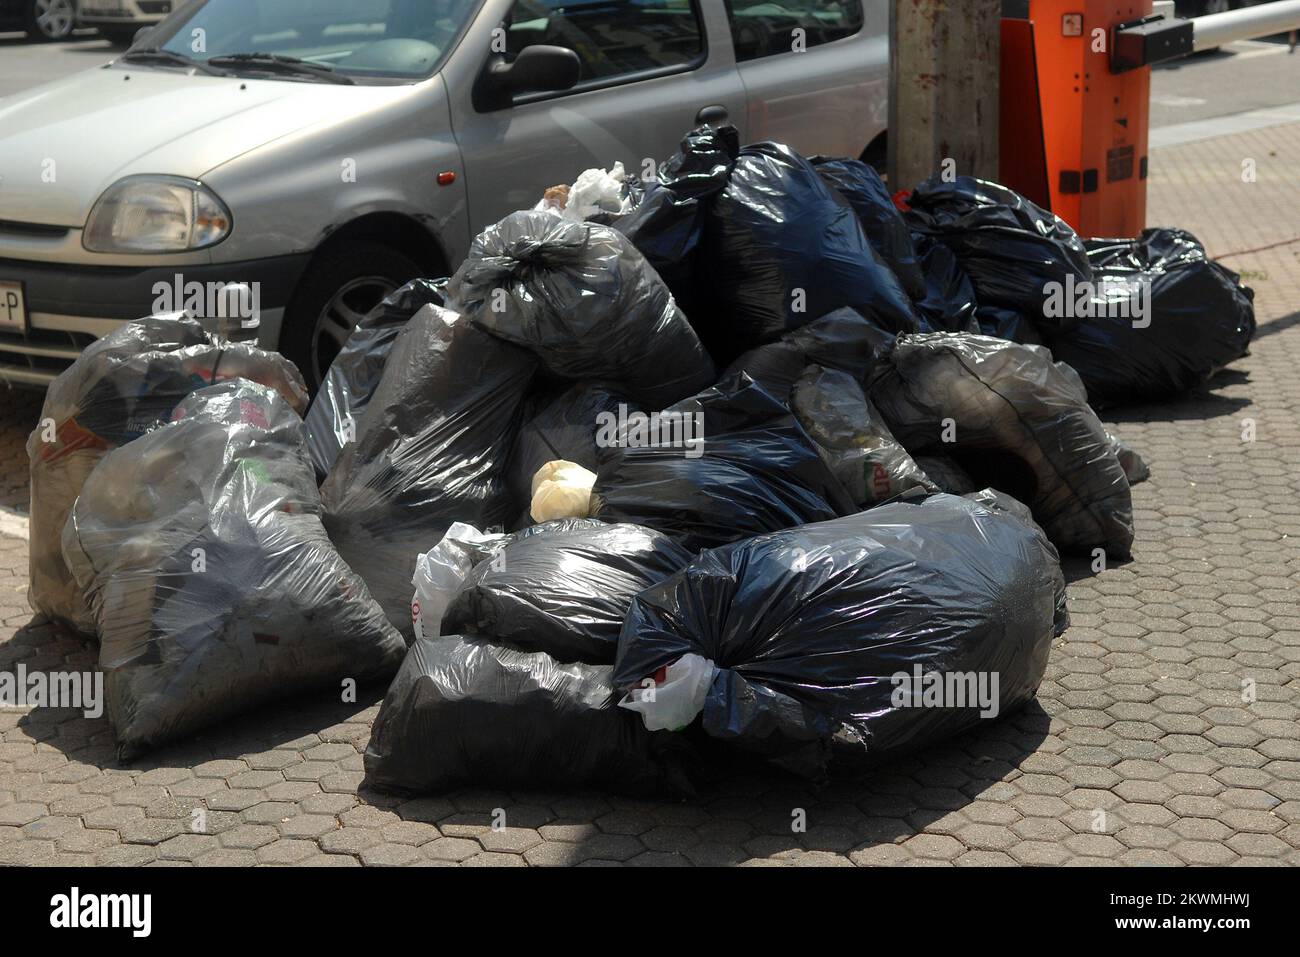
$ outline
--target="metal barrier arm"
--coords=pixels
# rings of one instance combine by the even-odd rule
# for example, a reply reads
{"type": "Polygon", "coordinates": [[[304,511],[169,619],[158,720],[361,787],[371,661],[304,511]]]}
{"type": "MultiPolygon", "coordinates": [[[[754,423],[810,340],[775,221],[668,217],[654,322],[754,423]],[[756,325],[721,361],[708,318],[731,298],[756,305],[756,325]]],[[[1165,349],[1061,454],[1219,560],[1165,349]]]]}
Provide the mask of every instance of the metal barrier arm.
{"type": "Polygon", "coordinates": [[[1252,39],[1300,29],[1300,0],[1279,0],[1275,2],[1197,17],[1190,20],[1154,16],[1123,24],[1116,28],[1111,55],[1111,72],[1118,73],[1240,40],[1252,39]]]}
{"type": "Polygon", "coordinates": [[[1252,39],[1300,29],[1300,0],[1280,0],[1275,2],[1198,17],[1192,20],[1194,31],[1193,47],[1196,52],[1239,40],[1252,39]]]}

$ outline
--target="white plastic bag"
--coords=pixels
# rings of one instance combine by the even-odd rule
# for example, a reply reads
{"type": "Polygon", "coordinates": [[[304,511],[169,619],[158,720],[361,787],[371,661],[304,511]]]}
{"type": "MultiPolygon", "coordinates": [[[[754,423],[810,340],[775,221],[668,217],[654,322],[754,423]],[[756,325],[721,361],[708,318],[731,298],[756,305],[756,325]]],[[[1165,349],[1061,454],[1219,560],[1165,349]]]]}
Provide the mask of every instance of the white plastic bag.
{"type": "Polygon", "coordinates": [[[565,518],[584,518],[590,515],[592,489],[596,480],[595,473],[575,463],[556,459],[543,465],[533,477],[530,513],[533,520],[540,523],[565,518]]]}
{"type": "Polygon", "coordinates": [[[631,210],[623,196],[623,186],[626,176],[622,162],[616,162],[608,172],[595,167],[581,173],[570,189],[562,215],[571,220],[584,221],[599,213],[623,214],[631,210]]]}
{"type": "Polygon", "coordinates": [[[439,637],[442,618],[452,598],[474,566],[507,543],[508,536],[498,533],[485,533],[468,524],[458,522],[451,525],[437,546],[418,557],[412,583],[415,589],[411,604],[411,613],[416,639],[439,637]]]}
{"type": "Polygon", "coordinates": [[[663,730],[678,731],[688,726],[701,712],[709,689],[718,670],[712,661],[694,653],[687,653],[664,669],[664,681],[658,681],[648,678],[620,700],[619,706],[639,713],[647,730],[654,731],[663,730]]]}

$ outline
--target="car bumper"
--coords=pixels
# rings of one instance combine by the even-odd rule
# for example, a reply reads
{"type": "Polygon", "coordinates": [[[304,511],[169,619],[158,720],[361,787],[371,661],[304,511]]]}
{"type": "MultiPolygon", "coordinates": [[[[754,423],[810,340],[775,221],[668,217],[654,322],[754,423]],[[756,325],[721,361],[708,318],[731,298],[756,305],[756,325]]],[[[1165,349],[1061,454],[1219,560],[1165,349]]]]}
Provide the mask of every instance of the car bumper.
{"type": "Polygon", "coordinates": [[[269,348],[277,347],[282,314],[310,258],[306,253],[238,263],[160,267],[90,267],[0,259],[0,280],[21,282],[27,311],[27,333],[0,331],[0,381],[15,386],[43,387],[67,368],[87,345],[128,321],[153,313],[159,283],[172,289],[180,276],[183,283],[257,283],[260,300],[258,342],[269,348]]]}

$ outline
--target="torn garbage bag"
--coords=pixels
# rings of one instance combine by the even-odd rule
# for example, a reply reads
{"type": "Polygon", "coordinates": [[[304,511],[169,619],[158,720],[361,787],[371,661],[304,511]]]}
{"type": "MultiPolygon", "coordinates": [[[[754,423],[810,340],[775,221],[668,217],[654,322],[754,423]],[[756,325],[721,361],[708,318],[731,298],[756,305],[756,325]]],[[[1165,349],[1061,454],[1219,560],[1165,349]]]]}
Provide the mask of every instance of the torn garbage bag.
{"type": "Polygon", "coordinates": [[[874,755],[923,746],[1014,710],[1030,700],[1044,675],[1051,641],[1066,625],[1064,582],[1056,552],[1039,528],[1008,509],[940,493],[920,501],[896,501],[849,517],[777,532],[701,553],[686,569],[634,598],[621,635],[613,681],[635,701],[646,696],[646,680],[692,654],[718,669],[701,702],[701,727],[709,735],[796,772],[816,777],[826,768],[834,741],[874,755]]]}
{"type": "Polygon", "coordinates": [[[693,554],[660,532],[625,524],[552,531],[521,538],[506,545],[492,560],[477,564],[456,593],[443,618],[443,630],[450,633],[477,634],[527,649],[543,651],[558,660],[612,665],[623,620],[634,595],[672,575],[688,563],[693,554]]]}
{"type": "Polygon", "coordinates": [[[622,522],[647,526],[671,535],[692,551],[756,534],[836,517],[857,510],[850,496],[827,467],[814,444],[789,409],[740,373],[692,398],[634,422],[613,448],[604,449],[593,496],[592,516],[611,523],[622,522]]]}
{"type": "Polygon", "coordinates": [[[287,359],[249,344],[224,342],[210,335],[198,321],[184,314],[151,317],[129,322],[91,344],[47,389],[39,421],[26,446],[30,463],[30,602],[34,610],[79,631],[93,634],[95,621],[81,591],[63,559],[59,538],[82,485],[105,454],[168,422],[177,403],[197,389],[237,376],[274,386],[298,414],[306,410],[307,394],[301,375],[287,359]]]}
{"type": "Polygon", "coordinates": [[[430,304],[418,311],[398,338],[354,441],[345,447],[321,490],[325,525],[345,560],[358,570],[394,625],[406,635],[411,635],[410,588],[416,557],[436,542],[453,522],[462,521],[483,529],[509,522],[517,513],[505,490],[505,468],[537,362],[526,352],[487,333],[447,309],[430,304]]]}
{"type": "Polygon", "coordinates": [[[364,758],[368,785],[401,792],[437,793],[461,786],[604,788],[634,794],[690,793],[680,765],[690,752],[679,735],[648,733],[638,718],[616,707],[610,667],[558,662],[544,653],[521,651],[477,637],[452,636],[415,641],[383,701],[364,758]]]}
{"type": "Polygon", "coordinates": [[[93,607],[101,638],[99,664],[105,674],[109,714],[121,758],[127,759],[266,702],[299,692],[392,675],[406,648],[360,579],[339,557],[320,522],[318,495],[298,413],[274,391],[243,379],[201,389],[177,406],[173,422],[108,454],[87,480],[63,534],[63,552],[93,607]]]}
{"type": "Polygon", "coordinates": [[[1133,539],[1132,505],[1128,481],[1100,421],[1088,405],[1077,377],[1053,363],[1047,350],[981,336],[935,333],[899,338],[887,364],[882,365],[868,392],[898,440],[912,455],[939,454],[954,458],[978,483],[1005,491],[1030,506],[1036,519],[1059,550],[1075,552],[1101,547],[1115,557],[1128,557],[1133,539]]]}
{"type": "Polygon", "coordinates": [[[825,462],[859,507],[866,508],[913,488],[937,491],[910,456],[896,441],[878,412],[849,373],[808,366],[791,393],[791,409],[817,446],[825,462]]]}
{"type": "Polygon", "coordinates": [[[658,408],[690,395],[711,383],[716,375],[713,363],[661,278],[625,236],[608,226],[566,220],[546,212],[526,211],[512,214],[482,233],[473,243],[469,257],[449,283],[449,303],[477,327],[532,353],[548,373],[563,380],[612,383],[636,403],[658,408]]]}
{"type": "Polygon", "coordinates": [[[897,276],[905,292],[915,301],[926,296],[926,279],[908,228],[886,185],[874,168],[860,160],[812,156],[809,160],[825,183],[845,198],[851,205],[867,238],[880,256],[897,276]]]}
{"type": "Polygon", "coordinates": [[[427,304],[443,305],[447,280],[416,279],[389,295],[359,322],[330,366],[306,416],[307,441],[318,478],[323,480],[334,464],[342,447],[355,438],[363,415],[377,386],[395,340],[414,314],[427,304]]]}
{"type": "Polygon", "coordinates": [[[719,316],[739,351],[779,339],[784,334],[836,309],[850,306],[891,332],[917,331],[917,316],[897,277],[868,241],[849,202],[828,187],[808,161],[783,145],[764,143],[742,149],[725,190],[712,201],[706,221],[705,258],[719,316]]]}
{"type": "Polygon", "coordinates": [[[963,175],[949,182],[936,175],[917,187],[906,200],[911,209],[906,218],[912,229],[948,246],[972,281],[980,305],[999,306],[1022,313],[1035,323],[1043,334],[1063,331],[1077,321],[1072,310],[1054,311],[1048,303],[1054,290],[1063,295],[1091,279],[1091,270],[1084,244],[1067,223],[1007,187],[963,175]]]}
{"type": "Polygon", "coordinates": [[[1240,283],[1240,276],[1207,257],[1204,247],[1188,232],[1170,229],[1147,229],[1137,240],[1095,240],[1088,243],[1094,274],[1096,314],[1085,318],[1077,327],[1050,340],[1054,357],[1072,366],[1085,381],[1090,402],[1098,406],[1173,398],[1205,383],[1224,366],[1245,354],[1255,330],[1253,291],[1240,283]]]}

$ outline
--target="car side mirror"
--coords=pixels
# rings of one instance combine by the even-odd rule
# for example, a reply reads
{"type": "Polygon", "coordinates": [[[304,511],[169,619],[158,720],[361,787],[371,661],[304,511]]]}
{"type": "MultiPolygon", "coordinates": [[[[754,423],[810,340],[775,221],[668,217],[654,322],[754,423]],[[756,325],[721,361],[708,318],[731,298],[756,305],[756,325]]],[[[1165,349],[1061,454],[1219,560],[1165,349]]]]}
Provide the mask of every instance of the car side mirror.
{"type": "Polygon", "coordinates": [[[576,85],[581,75],[581,61],[574,51],[563,47],[548,45],[533,45],[525,48],[510,62],[495,60],[488,65],[486,78],[493,92],[504,95],[528,92],[546,92],[567,90],[576,85]]]}

